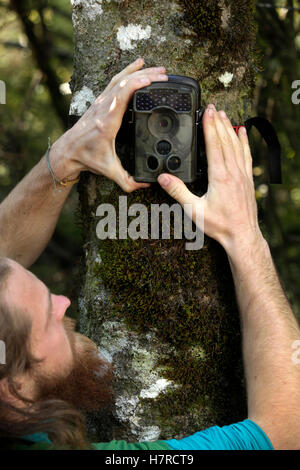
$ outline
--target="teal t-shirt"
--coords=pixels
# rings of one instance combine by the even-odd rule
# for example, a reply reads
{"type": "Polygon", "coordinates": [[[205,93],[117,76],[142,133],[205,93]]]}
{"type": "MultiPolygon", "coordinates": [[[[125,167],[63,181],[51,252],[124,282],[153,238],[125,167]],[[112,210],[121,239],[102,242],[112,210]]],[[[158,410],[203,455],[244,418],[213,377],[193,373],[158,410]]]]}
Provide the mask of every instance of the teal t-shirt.
{"type": "Polygon", "coordinates": [[[257,424],[250,420],[247,419],[241,422],[223,427],[215,426],[194,434],[185,438],[178,440],[174,439],[164,442],[167,442],[171,449],[182,450],[274,450],[270,440],[264,432],[257,424]]]}
{"type": "MultiPolygon", "coordinates": [[[[273,450],[273,447],[269,439],[262,429],[257,424],[247,418],[245,421],[222,427],[214,426],[179,440],[175,439],[150,442],[127,443],[125,440],[91,444],[95,450],[273,450]]],[[[37,434],[25,437],[27,440],[32,442],[32,446],[29,446],[30,449],[42,449],[53,448],[46,434],[37,434]]]]}

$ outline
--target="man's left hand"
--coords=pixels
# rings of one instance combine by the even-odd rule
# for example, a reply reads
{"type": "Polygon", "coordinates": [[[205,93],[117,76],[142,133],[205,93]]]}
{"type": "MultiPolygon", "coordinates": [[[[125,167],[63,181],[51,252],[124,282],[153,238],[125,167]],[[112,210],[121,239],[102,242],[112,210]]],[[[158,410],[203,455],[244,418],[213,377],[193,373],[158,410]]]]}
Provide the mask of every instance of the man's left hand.
{"type": "Polygon", "coordinates": [[[115,149],[115,139],[121,125],[123,117],[129,102],[135,91],[148,85],[153,81],[167,81],[166,68],[160,67],[141,69],[144,64],[144,60],[140,58],[128,66],[113,78],[106,88],[81,118],[63,137],[72,144],[72,162],[74,170],[72,174],[78,175],[81,171],[88,171],[106,176],[114,181],[126,192],[131,192],[137,189],[149,187],[150,183],[138,183],[133,178],[123,167],[115,149]]]}

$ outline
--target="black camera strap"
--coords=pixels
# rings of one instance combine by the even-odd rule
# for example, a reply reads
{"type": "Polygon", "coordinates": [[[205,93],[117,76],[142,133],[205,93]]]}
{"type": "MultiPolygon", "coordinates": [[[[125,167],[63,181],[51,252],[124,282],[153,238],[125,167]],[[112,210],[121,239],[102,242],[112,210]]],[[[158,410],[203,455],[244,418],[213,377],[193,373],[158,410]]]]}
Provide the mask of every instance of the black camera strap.
{"type": "Polygon", "coordinates": [[[245,125],[248,135],[253,125],[257,130],[258,130],[268,146],[269,152],[268,166],[269,172],[269,182],[272,184],[282,184],[281,157],[281,147],[275,130],[271,123],[267,119],[260,117],[249,118],[245,123],[245,125]]]}

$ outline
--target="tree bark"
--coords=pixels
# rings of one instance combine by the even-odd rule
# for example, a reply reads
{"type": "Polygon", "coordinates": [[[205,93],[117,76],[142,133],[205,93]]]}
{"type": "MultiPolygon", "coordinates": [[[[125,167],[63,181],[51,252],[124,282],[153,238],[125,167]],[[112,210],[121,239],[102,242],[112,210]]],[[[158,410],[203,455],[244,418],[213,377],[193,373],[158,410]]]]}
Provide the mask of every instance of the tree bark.
{"type": "MultiPolygon", "coordinates": [[[[120,195],[125,195],[115,184],[105,178],[85,173],[79,185],[85,256],[83,270],[83,283],[79,301],[81,331],[93,339],[101,352],[112,361],[115,369],[115,404],[111,413],[94,415],[91,421],[97,440],[124,439],[132,441],[179,438],[213,425],[224,425],[246,417],[246,403],[244,390],[238,313],[230,270],[225,252],[216,242],[208,238],[200,251],[185,251],[185,240],[130,240],[98,240],[96,233],[96,207],[105,202],[113,203],[118,213],[120,195]]],[[[257,69],[257,55],[255,49],[254,0],[201,1],[197,0],[156,0],[149,2],[138,0],[117,1],[73,0],[73,20],[75,35],[75,66],[72,80],[73,98],[70,113],[81,115],[114,75],[137,57],[142,56],[147,66],[165,65],[168,73],[190,76],[200,81],[203,105],[213,102],[219,109],[225,109],[234,124],[242,123],[251,113],[251,97],[257,69]]],[[[127,204],[144,203],[149,209],[151,204],[174,203],[155,183],[150,188],[129,194],[127,204]]],[[[130,153],[128,141],[120,136],[117,152],[126,167],[130,153]]],[[[188,185],[197,195],[206,191],[206,181],[188,185]]]]}

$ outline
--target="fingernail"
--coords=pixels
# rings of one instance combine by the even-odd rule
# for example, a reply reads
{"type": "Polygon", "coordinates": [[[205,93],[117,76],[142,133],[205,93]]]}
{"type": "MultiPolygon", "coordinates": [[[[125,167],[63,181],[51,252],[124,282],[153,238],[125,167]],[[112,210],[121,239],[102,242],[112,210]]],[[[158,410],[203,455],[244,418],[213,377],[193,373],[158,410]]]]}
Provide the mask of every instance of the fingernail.
{"type": "Polygon", "coordinates": [[[168,80],[168,79],[167,75],[164,74],[163,76],[163,74],[159,74],[158,77],[159,80],[168,80]]]}
{"type": "Polygon", "coordinates": [[[212,118],[214,115],[215,110],[212,108],[207,108],[207,112],[209,117],[212,118]]]}
{"type": "Polygon", "coordinates": [[[166,188],[170,185],[171,181],[169,177],[165,174],[158,176],[158,180],[161,186],[165,188],[166,188]]]}
{"type": "Polygon", "coordinates": [[[215,104],[208,104],[207,108],[210,109],[216,110],[215,106],[213,105],[215,104]]]}
{"type": "Polygon", "coordinates": [[[227,117],[226,113],[224,112],[226,111],[221,110],[219,113],[220,116],[224,119],[228,118],[227,117]]]}
{"type": "Polygon", "coordinates": [[[155,70],[155,71],[160,72],[167,70],[164,68],[166,67],[161,66],[160,67],[156,67],[155,70]]]}
{"type": "Polygon", "coordinates": [[[141,58],[139,58],[134,62],[137,64],[143,62],[143,58],[139,57],[141,58]]]}
{"type": "Polygon", "coordinates": [[[239,132],[243,135],[247,135],[247,132],[245,127],[243,126],[239,128],[239,132]]]}

